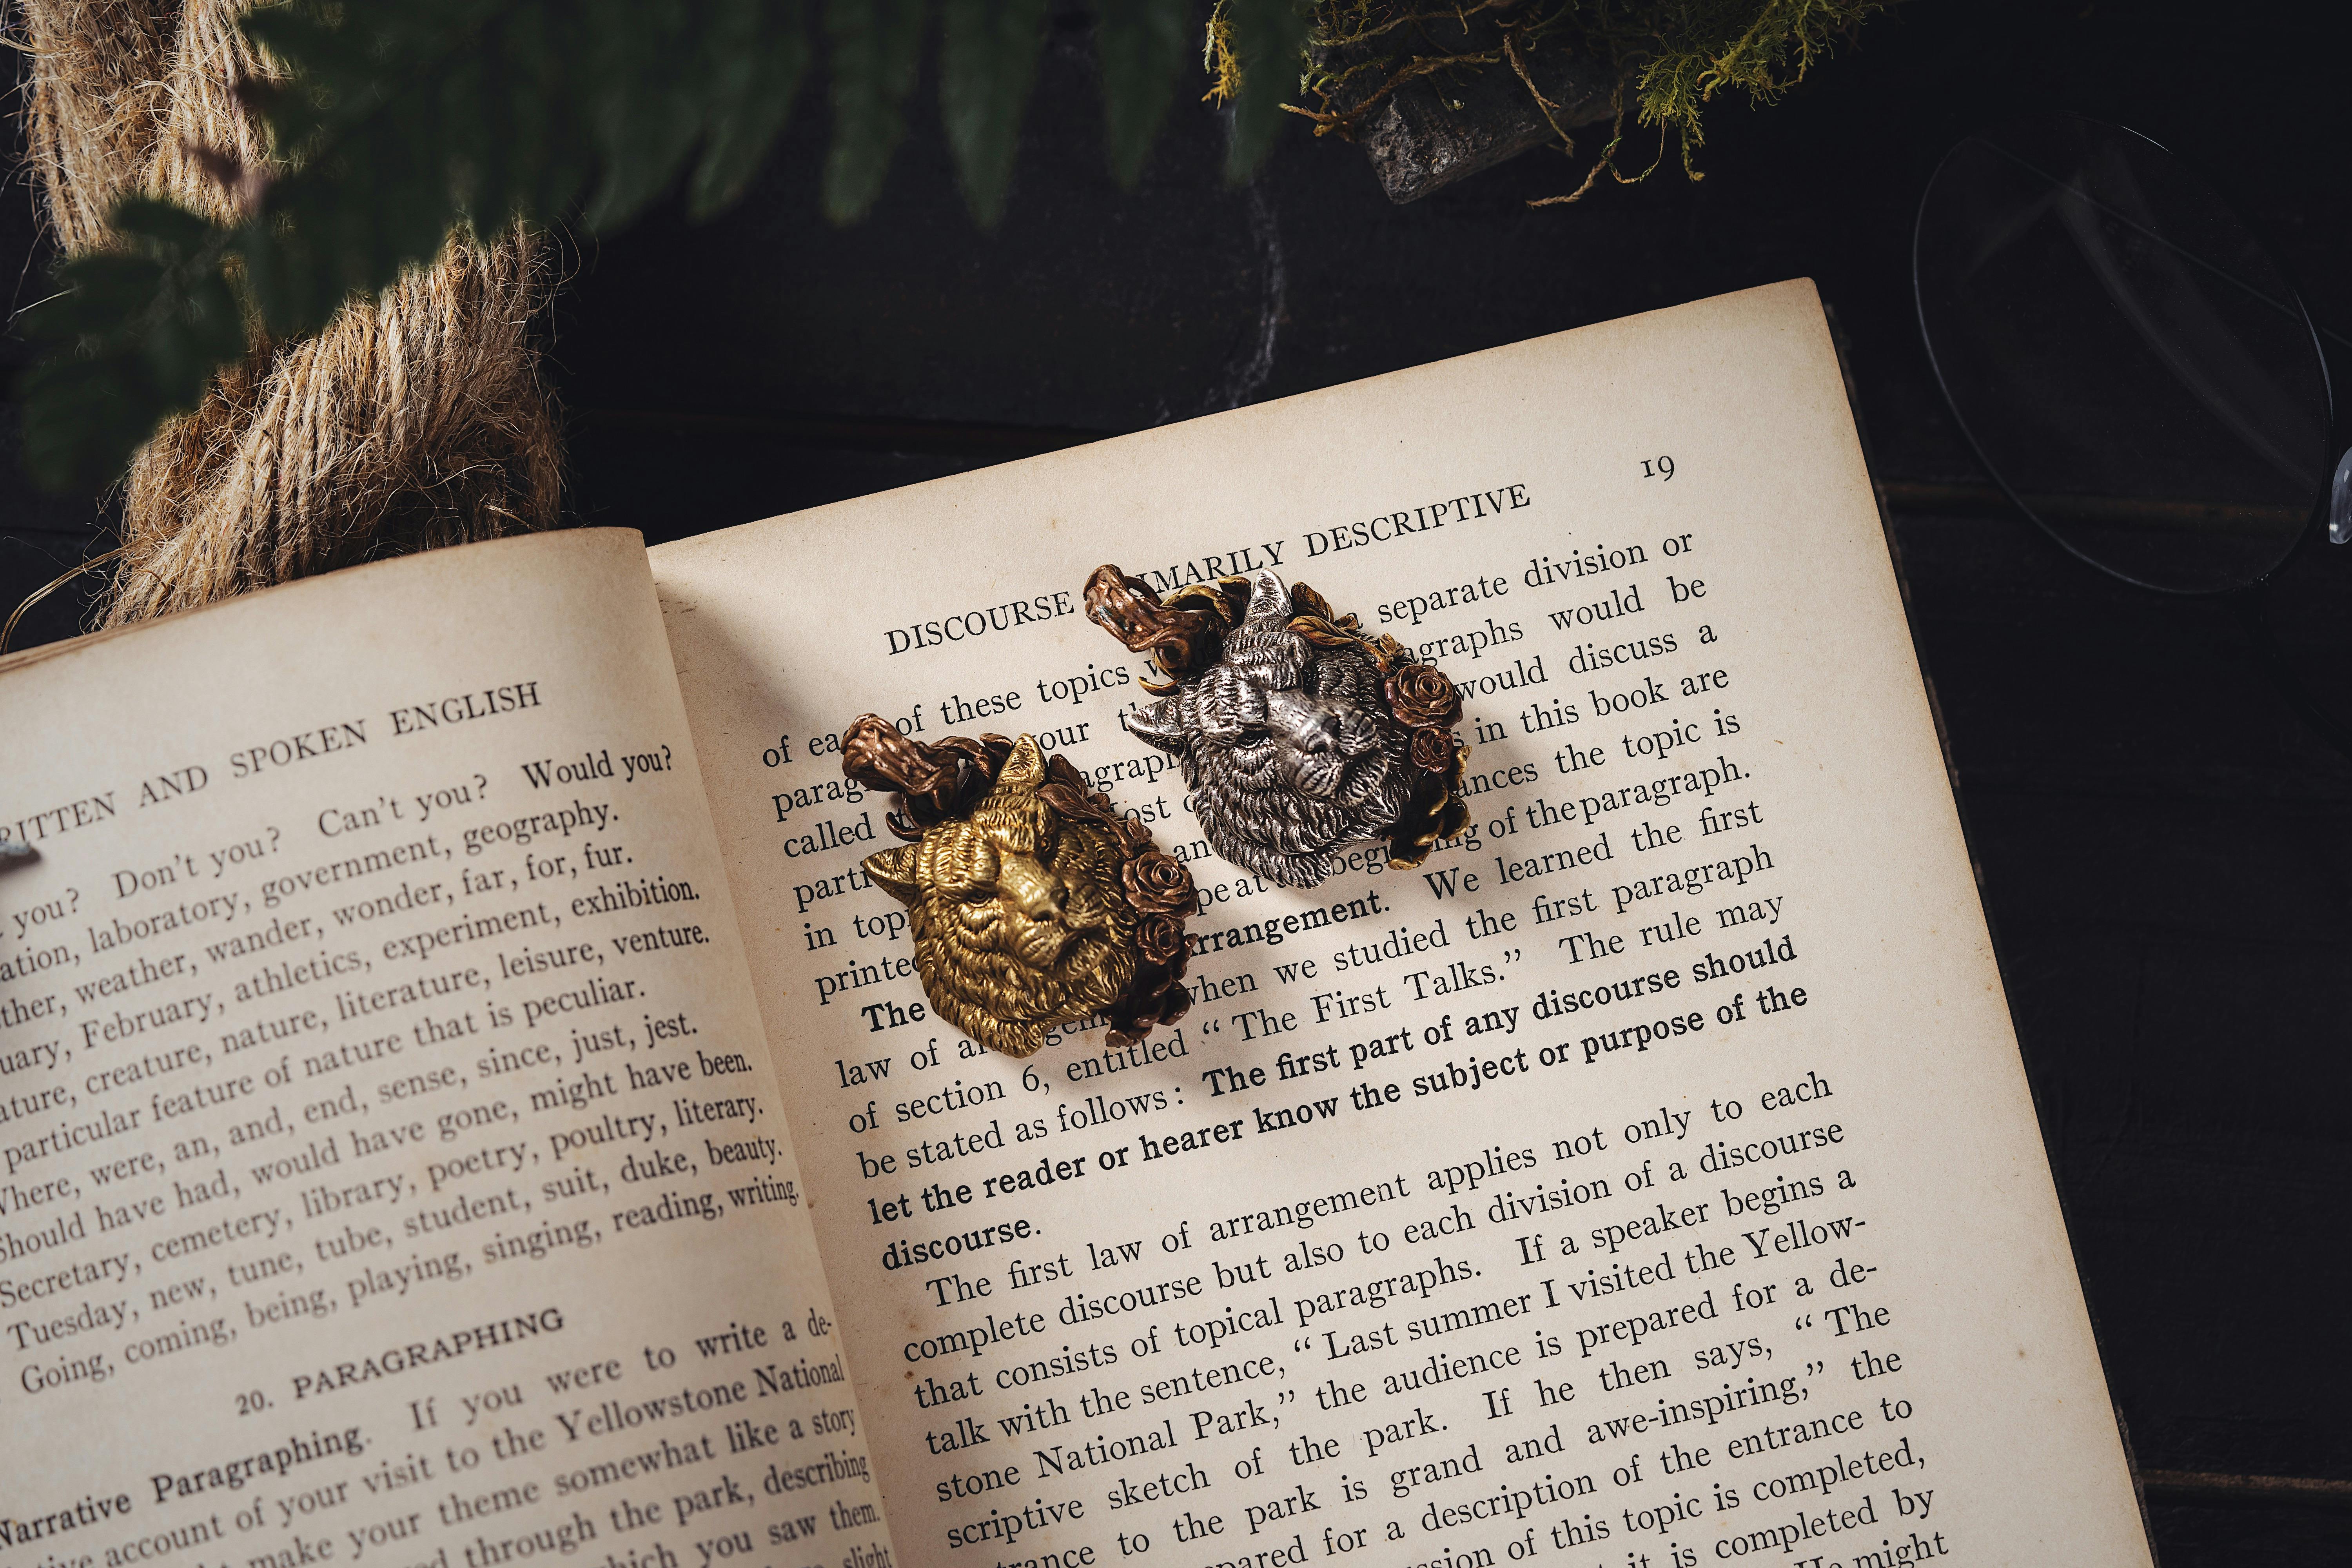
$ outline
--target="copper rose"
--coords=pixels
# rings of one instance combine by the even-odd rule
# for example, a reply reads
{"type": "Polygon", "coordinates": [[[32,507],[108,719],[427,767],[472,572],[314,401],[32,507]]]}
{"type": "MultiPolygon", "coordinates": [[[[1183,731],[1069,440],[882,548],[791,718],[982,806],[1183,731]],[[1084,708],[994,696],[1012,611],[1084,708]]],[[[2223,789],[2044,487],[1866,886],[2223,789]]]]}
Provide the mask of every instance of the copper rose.
{"type": "Polygon", "coordinates": [[[1410,662],[1396,668],[1388,678],[1387,689],[1391,710],[1400,722],[1412,728],[1451,726],[1462,714],[1460,697],[1451,679],[1433,666],[1410,662]]]}
{"type": "Polygon", "coordinates": [[[1167,914],[1151,914],[1143,919],[1137,934],[1137,945],[1141,955],[1147,962],[1162,964],[1171,963],[1185,951],[1185,938],[1181,922],[1167,914]]]}
{"type": "Polygon", "coordinates": [[[1193,906],[1196,897],[1192,879],[1185,865],[1157,848],[1148,848],[1127,862],[1120,872],[1129,903],[1142,914],[1174,914],[1193,906]]]}
{"type": "Polygon", "coordinates": [[[1454,757],[1457,742],[1452,731],[1435,728],[1421,728],[1412,732],[1411,754],[1413,764],[1425,771],[1434,773],[1447,769],[1454,757]]]}

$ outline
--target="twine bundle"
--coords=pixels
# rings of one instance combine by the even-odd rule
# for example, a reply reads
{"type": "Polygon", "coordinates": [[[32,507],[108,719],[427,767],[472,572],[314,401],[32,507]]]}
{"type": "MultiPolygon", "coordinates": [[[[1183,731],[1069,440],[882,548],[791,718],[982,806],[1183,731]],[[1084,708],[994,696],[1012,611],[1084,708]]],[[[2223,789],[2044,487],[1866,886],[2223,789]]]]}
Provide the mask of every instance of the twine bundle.
{"type": "MultiPolygon", "coordinates": [[[[349,302],[316,337],[275,342],[257,334],[247,360],[217,378],[196,411],[171,421],[138,453],[127,479],[122,522],[123,562],[103,613],[106,625],[133,621],[382,555],[552,526],[558,519],[560,436],[527,326],[546,290],[546,270],[530,237],[517,228],[492,244],[456,234],[433,266],[414,270],[373,300],[349,302]]],[[[143,190],[226,222],[238,216],[236,198],[198,153],[225,153],[242,169],[271,166],[262,131],[236,98],[236,83],[271,73],[235,26],[251,0],[21,0],[24,37],[34,55],[28,113],[30,150],[51,225],[72,254],[110,245],[104,216],[118,195],[143,190]]]]}

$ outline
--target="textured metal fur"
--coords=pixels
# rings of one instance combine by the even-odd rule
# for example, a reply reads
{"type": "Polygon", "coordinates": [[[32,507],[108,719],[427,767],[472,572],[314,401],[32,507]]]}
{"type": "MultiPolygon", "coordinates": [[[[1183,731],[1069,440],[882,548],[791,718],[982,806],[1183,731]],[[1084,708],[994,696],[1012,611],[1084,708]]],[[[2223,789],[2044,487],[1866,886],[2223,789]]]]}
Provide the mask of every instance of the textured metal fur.
{"type": "Polygon", "coordinates": [[[1039,795],[1048,774],[1034,739],[1022,736],[988,794],[965,817],[930,826],[918,842],[871,856],[863,864],[869,878],[910,908],[917,965],[927,995],[945,1020],[990,1048],[1023,1058],[1039,1049],[1051,1028],[1097,1015],[1128,994],[1137,975],[1136,912],[1121,897],[1120,868],[1129,857],[1118,834],[1096,824],[1067,820],[1039,795]]]}
{"type": "Polygon", "coordinates": [[[1277,575],[1256,574],[1244,618],[1223,640],[1217,661],[1175,691],[1127,715],[1128,731],[1178,759],[1205,836],[1219,856],[1280,886],[1309,888],[1331,877],[1345,846],[1381,839],[1397,821],[1414,788],[1411,732],[1393,717],[1384,699],[1384,677],[1375,658],[1360,646],[1318,646],[1291,628],[1292,595],[1277,575]]]}

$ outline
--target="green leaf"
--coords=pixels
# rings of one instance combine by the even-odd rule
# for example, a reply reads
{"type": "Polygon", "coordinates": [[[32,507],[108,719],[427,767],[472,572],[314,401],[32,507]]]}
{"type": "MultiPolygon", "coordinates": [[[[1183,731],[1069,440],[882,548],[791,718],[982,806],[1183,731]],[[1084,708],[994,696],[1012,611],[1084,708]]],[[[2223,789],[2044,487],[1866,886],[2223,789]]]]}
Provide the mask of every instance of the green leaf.
{"type": "Polygon", "coordinates": [[[695,218],[706,218],[740,198],[791,112],[811,57],[803,0],[725,0],[714,16],[706,39],[705,78],[709,121],[707,140],[689,187],[689,210],[695,218]]]}
{"type": "Polygon", "coordinates": [[[839,225],[862,218],[877,197],[890,161],[906,131],[903,107],[916,79],[925,16],[924,0],[825,0],[824,25],[830,47],[835,137],[824,172],[824,204],[828,216],[839,225]]]}
{"type": "Polygon", "coordinates": [[[237,238],[254,295],[272,332],[289,336],[319,329],[349,293],[382,289],[415,258],[419,237],[429,235],[430,256],[459,207],[438,121],[389,133],[385,121],[420,121],[421,78],[439,23],[456,36],[471,31],[488,3],[417,0],[401,6],[355,6],[341,26],[331,26],[335,14],[307,5],[267,6],[243,19],[245,31],[299,79],[257,100],[275,153],[299,167],[270,185],[261,215],[237,238]]]}
{"type": "Polygon", "coordinates": [[[168,416],[194,408],[217,366],[241,357],[248,343],[240,305],[221,268],[231,236],[198,215],[152,198],[132,197],[119,204],[112,219],[124,247],[69,260],[58,271],[65,293],[25,313],[26,334],[51,352],[23,378],[25,462],[37,483],[56,490],[101,488],[121,475],[133,451],[168,416]]]}
{"type": "Polygon", "coordinates": [[[1108,156],[1114,175],[1122,188],[1132,189],[1138,182],[1146,157],[1173,98],[1181,67],[1192,49],[1192,9],[1188,0],[1097,0],[1097,47],[1101,68],[1108,156]]]}
{"type": "Polygon", "coordinates": [[[591,119],[604,178],[583,213],[591,228],[607,232],[632,218],[667,185],[703,132],[705,103],[693,65],[701,58],[699,30],[705,19],[684,0],[574,0],[583,6],[593,44],[588,60],[591,119]]]}
{"type": "Polygon", "coordinates": [[[435,56],[436,90],[420,95],[415,114],[404,105],[386,118],[388,132],[407,135],[420,144],[437,137],[435,157],[478,232],[496,233],[516,219],[543,225],[562,216],[590,179],[598,139],[598,110],[615,85],[597,75],[596,31],[578,0],[535,0],[504,6],[456,57],[435,56]]]}
{"type": "Polygon", "coordinates": [[[1043,45],[1047,0],[943,0],[940,92],[943,122],[973,218],[983,228],[992,228],[1001,216],[1017,152],[1019,122],[1032,87],[1043,45]]]}
{"type": "MultiPolygon", "coordinates": [[[[226,228],[161,202],[127,200],[115,214],[125,245],[63,268],[64,294],[26,315],[49,356],[26,378],[26,461],[47,484],[103,483],[167,415],[195,406],[214,373],[248,353],[254,321],[278,339],[317,331],[350,299],[373,295],[438,254],[456,225],[493,236],[511,222],[554,223],[593,185],[584,218],[607,231],[639,213],[691,163],[691,210],[704,217],[740,195],[786,121],[811,61],[809,0],[278,0],[246,14],[239,25],[284,75],[241,88],[268,132],[272,161],[250,216],[226,228]]],[[[835,222],[853,221],[872,208],[906,129],[905,107],[919,75],[927,0],[822,0],[835,132],[824,169],[824,207],[835,222]]],[[[984,226],[1001,216],[1042,47],[1048,0],[945,0],[941,112],[969,205],[984,226]]],[[[1112,167],[1131,184],[1173,94],[1192,0],[1104,0],[1101,43],[1112,167]]],[[[1232,168],[1246,174],[1268,141],[1306,24],[1297,0],[1227,0],[1236,56],[1250,65],[1236,111],[1232,168]]]]}
{"type": "Polygon", "coordinates": [[[1286,117],[1281,105],[1297,91],[1310,18],[1302,0],[1226,0],[1226,15],[1232,28],[1234,48],[1244,70],[1240,91],[1233,106],[1226,169],[1227,179],[1237,184],[1247,180],[1262,163],[1286,117]]]}
{"type": "Polygon", "coordinates": [[[139,253],[167,268],[187,267],[219,238],[222,231],[205,217],[168,201],[137,195],[119,204],[112,216],[112,227],[139,253]]]}
{"type": "MultiPolygon", "coordinates": [[[[469,220],[488,233],[517,217],[547,222],[575,199],[590,169],[592,109],[609,100],[637,110],[628,80],[595,80],[593,39],[577,0],[401,0],[400,5],[322,6],[302,1],[255,10],[240,25],[294,77],[293,82],[256,97],[276,152],[299,166],[269,188],[261,216],[239,238],[254,294],[272,331],[285,336],[318,330],[345,300],[389,287],[405,268],[431,261],[454,225],[469,220]]],[[[606,16],[607,28],[632,26],[628,16],[606,16]]]]}

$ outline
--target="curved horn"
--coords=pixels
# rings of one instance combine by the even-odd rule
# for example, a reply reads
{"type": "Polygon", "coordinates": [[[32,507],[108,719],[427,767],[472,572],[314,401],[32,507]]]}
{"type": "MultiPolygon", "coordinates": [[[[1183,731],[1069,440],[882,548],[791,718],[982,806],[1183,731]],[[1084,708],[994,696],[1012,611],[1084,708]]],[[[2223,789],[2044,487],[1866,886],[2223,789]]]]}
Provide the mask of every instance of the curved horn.
{"type": "Polygon", "coordinates": [[[1091,574],[1085,587],[1086,614],[1133,652],[1153,654],[1163,674],[1181,678],[1214,662],[1226,627],[1212,610],[1166,606],[1147,583],[1107,563],[1091,574]]]}
{"type": "Polygon", "coordinates": [[[954,737],[934,745],[909,740],[887,721],[870,713],[858,717],[841,735],[844,775],[878,790],[895,793],[911,827],[894,814],[889,826],[904,838],[919,837],[920,829],[965,812],[990,789],[1013,744],[1001,736],[954,737]]]}

